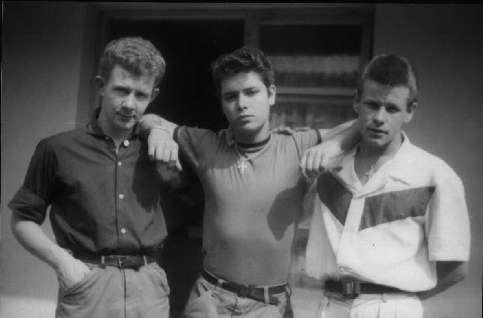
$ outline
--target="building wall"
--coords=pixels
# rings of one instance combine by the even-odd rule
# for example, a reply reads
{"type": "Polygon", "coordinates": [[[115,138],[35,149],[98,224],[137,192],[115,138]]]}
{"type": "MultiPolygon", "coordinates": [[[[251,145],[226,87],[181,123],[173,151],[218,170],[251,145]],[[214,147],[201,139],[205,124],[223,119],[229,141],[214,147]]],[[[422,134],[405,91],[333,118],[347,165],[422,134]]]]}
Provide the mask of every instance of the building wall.
{"type": "MultiPolygon", "coordinates": [[[[52,269],[26,252],[14,239],[9,227],[10,212],[6,205],[23,181],[28,163],[38,141],[42,138],[61,131],[72,129],[76,126],[78,97],[81,87],[80,83],[82,46],[85,24],[86,5],[79,3],[22,3],[4,2],[2,66],[2,107],[1,206],[1,287],[0,318],[53,317],[57,286],[56,277],[52,269]]],[[[48,221],[42,226],[52,238],[52,232],[48,221]]]]}
{"type": "Polygon", "coordinates": [[[483,7],[456,5],[377,5],[374,36],[374,54],[393,52],[403,55],[414,64],[419,74],[420,86],[420,97],[415,116],[407,128],[407,132],[412,142],[441,157],[450,164],[462,179],[466,190],[466,198],[471,217],[472,249],[468,279],[425,303],[426,317],[481,317],[482,233],[482,207],[481,191],[482,187],[483,103],[483,40],[481,36],[483,7]]]}
{"type": "MultiPolygon", "coordinates": [[[[0,318],[53,317],[57,285],[53,270],[27,253],[13,238],[8,223],[11,214],[6,205],[23,181],[25,171],[36,144],[42,137],[73,128],[85,119],[84,103],[88,100],[89,78],[95,39],[87,3],[18,3],[6,2],[4,6],[2,67],[3,77],[2,92],[1,221],[0,281],[1,287],[0,318]]],[[[470,263],[470,276],[466,281],[425,303],[427,317],[481,317],[482,211],[481,189],[483,185],[482,179],[483,65],[483,46],[480,33],[482,8],[462,5],[376,5],[373,53],[394,52],[406,56],[419,70],[421,89],[419,108],[407,131],[412,141],[446,160],[457,172],[463,180],[472,221],[472,259],[470,263]]],[[[47,221],[43,228],[53,236],[47,221]]]]}

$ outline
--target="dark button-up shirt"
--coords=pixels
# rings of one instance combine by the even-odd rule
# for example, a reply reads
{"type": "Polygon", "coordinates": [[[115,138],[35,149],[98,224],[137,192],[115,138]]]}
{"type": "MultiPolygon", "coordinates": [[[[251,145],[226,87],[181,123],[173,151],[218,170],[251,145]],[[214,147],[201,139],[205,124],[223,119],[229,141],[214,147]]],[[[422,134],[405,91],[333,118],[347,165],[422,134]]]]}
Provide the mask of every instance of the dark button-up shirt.
{"type": "Polygon", "coordinates": [[[24,183],[9,204],[12,211],[25,220],[30,220],[40,224],[45,220],[47,209],[50,205],[50,219],[57,242],[61,247],[75,251],[99,254],[137,254],[154,252],[161,244],[167,233],[165,222],[160,203],[161,178],[156,169],[156,164],[147,158],[147,143],[135,132],[122,143],[117,153],[112,139],[104,134],[98,125],[96,115],[85,129],[79,129],[55,135],[40,141],[31,160],[24,183]]]}

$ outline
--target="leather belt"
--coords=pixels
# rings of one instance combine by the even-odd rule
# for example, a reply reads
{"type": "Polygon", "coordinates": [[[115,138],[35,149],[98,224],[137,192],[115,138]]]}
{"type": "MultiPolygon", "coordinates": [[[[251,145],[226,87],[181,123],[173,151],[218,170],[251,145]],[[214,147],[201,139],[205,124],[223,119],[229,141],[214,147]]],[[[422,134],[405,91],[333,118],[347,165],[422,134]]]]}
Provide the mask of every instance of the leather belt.
{"type": "Polygon", "coordinates": [[[339,281],[330,279],[326,281],[324,285],[324,289],[331,292],[341,294],[345,298],[352,299],[357,298],[361,294],[376,294],[393,293],[404,292],[397,288],[373,283],[362,282],[352,279],[348,279],[346,278],[339,281]]]}
{"type": "Polygon", "coordinates": [[[154,254],[146,255],[97,255],[78,253],[73,253],[74,257],[84,262],[89,263],[96,264],[102,267],[108,266],[112,266],[120,268],[127,268],[138,269],[143,266],[147,265],[156,261],[156,257],[154,254]]]}
{"type": "Polygon", "coordinates": [[[218,278],[210,273],[203,269],[201,275],[205,280],[214,285],[219,286],[224,289],[231,292],[235,293],[239,297],[249,298],[274,305],[278,305],[280,301],[278,298],[272,295],[288,292],[290,287],[287,283],[282,284],[273,286],[259,287],[252,286],[248,285],[243,285],[226,281],[218,278]]]}

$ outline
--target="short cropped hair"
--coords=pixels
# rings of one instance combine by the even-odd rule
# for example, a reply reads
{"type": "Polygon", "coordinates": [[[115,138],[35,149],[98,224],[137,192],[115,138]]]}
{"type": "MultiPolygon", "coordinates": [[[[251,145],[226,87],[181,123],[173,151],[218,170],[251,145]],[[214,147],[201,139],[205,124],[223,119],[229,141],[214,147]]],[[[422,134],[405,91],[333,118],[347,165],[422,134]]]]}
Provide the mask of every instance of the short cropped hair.
{"type": "Polygon", "coordinates": [[[246,46],[229,53],[221,56],[211,64],[211,69],[217,95],[220,96],[221,90],[221,82],[227,77],[235,75],[242,72],[247,73],[252,71],[258,73],[261,77],[263,82],[267,88],[275,83],[275,77],[273,68],[270,61],[260,49],[252,47],[246,46]]]}
{"type": "Polygon", "coordinates": [[[406,59],[400,56],[392,54],[385,54],[383,55],[379,55],[373,58],[366,66],[358,83],[356,94],[356,99],[360,100],[362,93],[364,82],[366,80],[371,80],[383,85],[394,87],[395,86],[406,86],[409,90],[409,96],[407,104],[409,106],[417,101],[418,93],[418,83],[416,71],[413,65],[409,63],[406,59]]]}
{"type": "Polygon", "coordinates": [[[103,54],[100,60],[99,67],[99,71],[101,76],[108,80],[114,67],[118,65],[131,72],[137,75],[145,75],[154,77],[154,86],[156,87],[161,81],[164,76],[166,66],[165,61],[158,49],[149,41],[139,37],[126,37],[111,41],[106,46],[103,54]]]}

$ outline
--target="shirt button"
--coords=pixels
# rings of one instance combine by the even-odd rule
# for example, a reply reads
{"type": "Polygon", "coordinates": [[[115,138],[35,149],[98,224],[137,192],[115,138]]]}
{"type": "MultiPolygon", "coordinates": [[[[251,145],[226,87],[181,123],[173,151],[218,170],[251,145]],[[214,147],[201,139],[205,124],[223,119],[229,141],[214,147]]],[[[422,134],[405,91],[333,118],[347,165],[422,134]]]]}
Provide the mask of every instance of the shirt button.
{"type": "Polygon", "coordinates": [[[119,196],[119,199],[122,199],[120,200],[124,199],[124,194],[119,194],[118,198],[119,196]]]}
{"type": "Polygon", "coordinates": [[[127,232],[128,231],[124,228],[121,228],[121,232],[122,234],[126,234],[127,232]]]}
{"type": "Polygon", "coordinates": [[[120,167],[122,166],[122,162],[119,161],[118,164],[119,168],[120,167]]]}
{"type": "Polygon", "coordinates": [[[124,146],[127,147],[129,146],[129,140],[125,140],[123,143],[124,146]]]}

